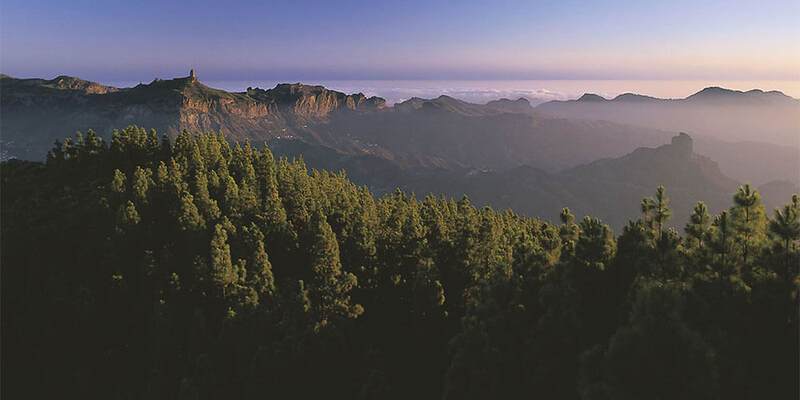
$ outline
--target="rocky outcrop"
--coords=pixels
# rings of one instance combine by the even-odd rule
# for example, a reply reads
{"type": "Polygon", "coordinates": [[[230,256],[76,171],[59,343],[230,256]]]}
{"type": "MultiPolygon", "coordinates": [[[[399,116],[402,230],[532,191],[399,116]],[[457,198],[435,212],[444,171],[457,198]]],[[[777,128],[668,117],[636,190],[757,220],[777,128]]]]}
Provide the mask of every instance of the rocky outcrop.
{"type": "Polygon", "coordinates": [[[4,117],[0,122],[4,147],[17,157],[39,159],[48,151],[54,141],[74,132],[92,129],[102,134],[108,134],[113,129],[132,124],[154,128],[163,133],[174,135],[184,130],[196,132],[209,131],[221,131],[235,139],[263,142],[273,139],[313,135],[307,127],[327,121],[333,113],[364,113],[382,110],[386,107],[385,100],[360,94],[347,94],[316,86],[297,84],[281,84],[269,90],[249,88],[246,92],[234,93],[208,87],[201,82],[192,69],[187,77],[164,80],[158,79],[130,88],[119,89],[67,76],[60,76],[52,80],[34,79],[17,79],[3,75],[0,79],[0,95],[4,110],[4,117]]]}
{"type": "Polygon", "coordinates": [[[385,108],[385,100],[377,97],[368,98],[361,93],[349,95],[340,92],[329,90],[321,86],[297,84],[279,84],[275,88],[267,90],[256,88],[248,88],[246,95],[264,103],[276,105],[281,111],[290,113],[299,118],[308,119],[324,118],[333,112],[345,110],[356,111],[373,111],[385,108]]]}
{"type": "Polygon", "coordinates": [[[671,141],[670,150],[675,154],[677,159],[683,159],[688,160],[692,156],[693,152],[693,139],[687,134],[682,132],[672,138],[671,141]]]}

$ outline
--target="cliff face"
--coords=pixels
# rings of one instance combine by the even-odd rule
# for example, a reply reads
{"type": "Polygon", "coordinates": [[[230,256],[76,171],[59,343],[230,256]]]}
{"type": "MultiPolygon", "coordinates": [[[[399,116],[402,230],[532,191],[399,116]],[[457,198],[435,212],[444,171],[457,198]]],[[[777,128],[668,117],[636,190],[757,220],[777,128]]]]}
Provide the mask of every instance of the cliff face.
{"type": "Polygon", "coordinates": [[[671,140],[671,146],[668,148],[675,153],[677,159],[683,159],[688,160],[693,153],[693,139],[687,134],[682,132],[675,136],[671,140]]]}
{"type": "Polygon", "coordinates": [[[0,97],[4,110],[4,117],[0,122],[0,129],[3,133],[2,143],[7,156],[41,159],[56,140],[77,131],[92,129],[101,134],[108,134],[111,130],[133,124],[154,128],[163,133],[174,136],[182,130],[197,131],[221,131],[235,139],[263,142],[279,137],[309,136],[308,127],[325,121],[335,112],[373,112],[385,108],[385,100],[375,97],[368,98],[362,94],[346,94],[321,87],[298,84],[281,84],[272,89],[249,89],[242,93],[232,93],[204,86],[193,73],[188,77],[166,80],[157,79],[148,84],[141,84],[131,88],[120,89],[61,75],[53,80],[33,79],[17,79],[6,76],[0,77],[0,97]]]}
{"type": "Polygon", "coordinates": [[[356,111],[373,111],[385,108],[385,100],[377,97],[368,98],[361,93],[349,95],[340,92],[329,90],[321,86],[309,86],[311,85],[295,84],[281,84],[272,89],[267,90],[259,89],[249,89],[245,94],[260,101],[270,104],[275,104],[281,112],[287,112],[301,118],[308,119],[325,118],[332,112],[345,110],[356,111]]]}

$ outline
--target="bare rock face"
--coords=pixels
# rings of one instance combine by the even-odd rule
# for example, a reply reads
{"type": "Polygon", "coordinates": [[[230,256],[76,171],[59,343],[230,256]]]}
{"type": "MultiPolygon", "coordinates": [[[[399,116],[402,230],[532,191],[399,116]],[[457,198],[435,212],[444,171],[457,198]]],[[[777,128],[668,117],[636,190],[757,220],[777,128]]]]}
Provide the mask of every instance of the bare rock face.
{"type": "Polygon", "coordinates": [[[693,139],[687,134],[682,132],[678,135],[674,136],[671,140],[672,149],[679,158],[684,159],[689,159],[693,153],[693,139]]]}
{"type": "Polygon", "coordinates": [[[270,104],[274,104],[284,112],[288,112],[302,119],[318,119],[325,118],[332,112],[347,110],[356,111],[370,111],[385,108],[385,100],[377,97],[368,98],[361,93],[350,95],[330,90],[320,86],[298,84],[279,84],[275,88],[267,90],[257,89],[250,89],[245,93],[251,97],[270,104]]]}
{"type": "Polygon", "coordinates": [[[368,98],[362,94],[347,94],[316,86],[298,84],[281,84],[271,89],[249,89],[241,93],[233,93],[208,87],[199,81],[193,69],[188,76],[165,80],[159,79],[130,88],[119,89],[67,76],[60,76],[52,80],[34,79],[17,79],[4,75],[0,77],[0,96],[6,112],[0,123],[4,136],[3,141],[8,149],[18,144],[15,157],[40,159],[52,145],[53,141],[77,131],[92,129],[101,134],[108,134],[111,130],[133,124],[155,129],[169,135],[175,135],[184,130],[195,132],[221,131],[233,139],[262,142],[277,138],[292,138],[313,135],[311,127],[328,121],[333,113],[363,113],[383,110],[386,106],[384,99],[373,97],[368,98]],[[26,132],[37,132],[34,138],[26,132]]]}

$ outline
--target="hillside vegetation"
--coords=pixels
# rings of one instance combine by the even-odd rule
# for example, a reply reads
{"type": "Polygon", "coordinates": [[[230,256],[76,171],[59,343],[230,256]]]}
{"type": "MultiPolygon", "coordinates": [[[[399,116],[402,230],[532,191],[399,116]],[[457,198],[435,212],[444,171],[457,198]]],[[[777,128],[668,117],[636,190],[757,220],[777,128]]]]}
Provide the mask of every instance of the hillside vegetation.
{"type": "Polygon", "coordinates": [[[729,208],[714,216],[699,202],[682,230],[667,228],[672,212],[663,186],[640,202],[641,214],[616,234],[598,218],[577,219],[565,208],[559,225],[472,205],[468,199],[418,198],[398,191],[377,198],[339,172],[309,171],[303,161],[274,157],[269,149],[229,143],[221,134],[182,134],[171,140],[136,127],[115,132],[108,143],[91,132],[53,147],[44,163],[14,160],[2,164],[2,191],[2,398],[74,398],[285,399],[517,399],[798,399],[798,264],[800,260],[800,200],[796,195],[778,210],[765,210],[758,193],[745,184],[733,192],[729,208]]]}

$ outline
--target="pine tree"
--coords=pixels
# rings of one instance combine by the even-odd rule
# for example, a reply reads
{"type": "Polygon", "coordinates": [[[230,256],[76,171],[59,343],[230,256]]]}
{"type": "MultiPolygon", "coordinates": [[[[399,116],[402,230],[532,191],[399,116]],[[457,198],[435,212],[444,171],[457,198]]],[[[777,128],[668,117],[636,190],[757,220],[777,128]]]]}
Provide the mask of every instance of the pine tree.
{"type": "Polygon", "coordinates": [[[224,193],[222,203],[222,207],[224,214],[234,218],[237,218],[241,216],[241,205],[239,195],[239,188],[235,180],[232,176],[228,176],[222,179],[224,193]]]}
{"type": "Polygon", "coordinates": [[[773,219],[769,221],[769,226],[770,232],[778,238],[782,245],[782,250],[784,254],[784,276],[787,281],[792,278],[791,267],[791,261],[793,243],[800,240],[800,196],[794,194],[792,198],[792,203],[786,205],[781,209],[775,209],[773,219]]]}
{"type": "Polygon", "coordinates": [[[658,399],[713,399],[718,397],[718,377],[713,350],[696,331],[692,330],[682,317],[683,298],[676,288],[650,283],[637,290],[628,324],[620,328],[609,341],[602,368],[602,382],[589,392],[603,393],[598,397],[623,400],[658,399]]]}
{"type": "Polygon", "coordinates": [[[126,175],[121,171],[115,168],[112,181],[110,185],[111,191],[117,194],[124,194],[126,191],[126,181],[127,183],[126,175]]]}
{"type": "Polygon", "coordinates": [[[689,221],[684,230],[687,235],[687,243],[690,248],[698,251],[702,251],[709,239],[711,232],[711,217],[706,206],[703,202],[698,202],[695,206],[689,221]]]}
{"type": "Polygon", "coordinates": [[[209,221],[217,220],[222,215],[217,201],[210,196],[208,180],[206,174],[201,168],[195,172],[193,188],[194,200],[198,207],[202,212],[205,219],[209,221]]]}
{"type": "Polygon", "coordinates": [[[197,207],[194,203],[194,197],[187,192],[184,192],[179,199],[179,208],[177,214],[177,221],[181,230],[186,231],[199,231],[205,229],[206,225],[206,222],[201,215],[197,207]]]}
{"type": "Polygon", "coordinates": [[[137,166],[134,172],[132,187],[134,198],[141,204],[148,204],[149,191],[154,183],[152,179],[152,169],[147,169],[137,166]]]}
{"type": "Polygon", "coordinates": [[[733,199],[735,204],[731,209],[730,214],[732,218],[733,226],[735,234],[735,239],[741,248],[742,260],[742,266],[748,267],[753,251],[763,243],[765,233],[766,219],[765,213],[758,192],[752,189],[748,184],[739,187],[733,199]]]}
{"type": "Polygon", "coordinates": [[[716,272],[721,280],[731,272],[730,266],[733,249],[732,242],[733,230],[731,226],[731,219],[727,211],[722,211],[714,220],[713,224],[715,234],[712,238],[712,247],[716,256],[718,266],[716,272]]]}
{"type": "Polygon", "coordinates": [[[576,257],[596,269],[603,270],[610,263],[616,251],[616,242],[614,239],[613,233],[609,227],[597,218],[585,217],[581,222],[580,226],[581,234],[576,244],[576,257]]]}
{"type": "Polygon", "coordinates": [[[227,294],[226,291],[232,284],[236,282],[237,278],[232,261],[230,249],[228,242],[228,234],[222,223],[215,225],[213,237],[210,246],[210,262],[212,282],[219,292],[223,297],[227,294]]]}
{"type": "Polygon", "coordinates": [[[574,249],[580,234],[580,230],[578,224],[575,223],[575,215],[567,208],[563,208],[559,216],[561,222],[561,226],[559,230],[560,237],[566,254],[570,254],[574,252],[574,249]]]}
{"type": "Polygon", "coordinates": [[[256,174],[259,186],[259,191],[261,194],[262,203],[261,208],[267,213],[270,225],[277,226],[286,223],[286,213],[283,207],[278,190],[276,167],[274,157],[268,147],[264,147],[263,151],[259,153],[255,163],[256,174]]]}
{"type": "Polygon", "coordinates": [[[257,293],[262,302],[268,301],[275,293],[276,287],[271,265],[264,244],[264,236],[256,225],[252,223],[250,225],[243,228],[243,234],[246,246],[251,254],[247,263],[248,269],[246,285],[257,293]]]}
{"type": "Polygon", "coordinates": [[[139,214],[133,202],[128,201],[120,206],[118,211],[117,218],[118,223],[122,226],[137,225],[141,220],[139,214]]]}
{"type": "Polygon", "coordinates": [[[324,329],[330,324],[335,324],[337,320],[345,318],[354,318],[363,313],[363,308],[357,304],[351,304],[349,293],[357,284],[356,278],[353,274],[343,272],[340,264],[338,243],[330,226],[320,212],[316,212],[312,217],[310,230],[313,242],[309,252],[311,259],[312,284],[310,288],[311,304],[315,316],[314,331],[320,331],[324,329]]]}
{"type": "Polygon", "coordinates": [[[641,202],[641,209],[644,222],[650,226],[654,233],[656,239],[660,238],[664,230],[664,226],[671,216],[672,214],[669,208],[669,200],[666,194],[665,188],[662,186],[658,186],[657,188],[655,197],[644,198],[641,202]]]}

